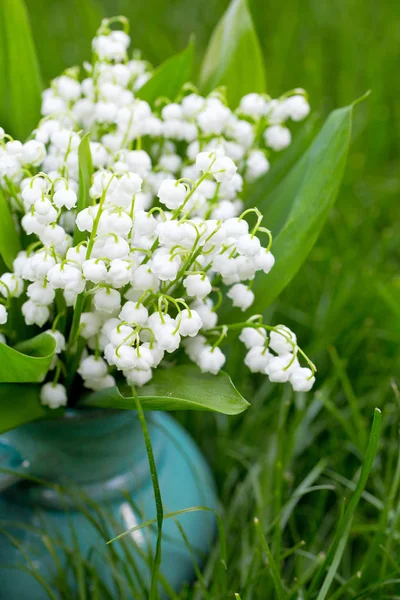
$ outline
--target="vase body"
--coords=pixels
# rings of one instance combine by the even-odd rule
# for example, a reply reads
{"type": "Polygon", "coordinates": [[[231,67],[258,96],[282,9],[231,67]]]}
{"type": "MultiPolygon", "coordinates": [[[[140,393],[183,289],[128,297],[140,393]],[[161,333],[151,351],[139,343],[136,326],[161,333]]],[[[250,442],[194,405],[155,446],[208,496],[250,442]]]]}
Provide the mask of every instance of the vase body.
{"type": "MultiPolygon", "coordinates": [[[[0,520],[23,547],[15,548],[6,535],[0,533],[0,600],[43,600],[48,597],[42,586],[29,574],[15,568],[17,563],[24,563],[20,548],[26,552],[37,570],[50,584],[54,571],[54,561],[37,535],[37,530],[60,536],[66,546],[72,547],[75,531],[81,556],[96,556],[96,566],[107,582],[107,557],[106,541],[96,529],[82,506],[100,508],[105,513],[111,537],[156,516],[153,488],[141,429],[136,413],[129,411],[87,411],[67,411],[65,418],[28,424],[1,436],[0,441],[19,453],[27,465],[30,476],[0,493],[0,520]],[[60,484],[68,493],[61,493],[54,484],[60,484]]],[[[209,470],[198,448],[186,432],[169,415],[162,413],[148,413],[146,418],[151,438],[165,513],[197,506],[217,508],[215,489],[209,470]]],[[[187,547],[175,519],[165,519],[163,525],[162,560],[161,571],[171,586],[176,589],[193,578],[193,555],[199,565],[204,560],[215,535],[215,519],[212,512],[194,511],[177,517],[192,550],[187,547]]],[[[156,529],[154,525],[130,534],[124,538],[134,559],[140,578],[148,583],[150,574],[146,559],[155,547],[156,529]]],[[[117,541],[112,545],[116,552],[122,552],[122,542],[117,541]]],[[[62,562],[65,557],[62,551],[58,554],[62,562]]]]}

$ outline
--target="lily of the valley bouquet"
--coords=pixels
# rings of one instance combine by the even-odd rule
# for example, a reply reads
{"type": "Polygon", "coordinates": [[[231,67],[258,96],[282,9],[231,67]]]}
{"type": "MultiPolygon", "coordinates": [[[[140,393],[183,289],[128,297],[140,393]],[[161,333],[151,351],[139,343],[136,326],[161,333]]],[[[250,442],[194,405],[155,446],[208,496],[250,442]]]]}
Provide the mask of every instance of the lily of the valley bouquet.
{"type": "MultiPolygon", "coordinates": [[[[195,377],[200,408],[203,387],[215,375],[215,386],[221,376],[239,398],[222,370],[226,361],[225,349],[238,337],[245,347],[244,362],[252,373],[263,373],[272,382],[289,382],[295,391],[309,391],[313,385],[315,368],[297,345],[296,335],[284,325],[265,323],[260,314],[252,314],[254,277],[261,277],[267,290],[270,270],[276,269],[272,236],[258,209],[244,206],[246,191],[261,177],[265,178],[276,156],[291,143],[291,123],[303,120],[310,111],[305,93],[299,89],[276,100],[259,93],[246,93],[234,108],[228,106],[225,89],[219,87],[204,97],[191,83],[180,84],[173,96],[155,90],[160,71],[155,71],[135,53],[129,54],[130,40],[124,18],[104,21],[92,43],[93,61],[59,75],[43,93],[42,118],[26,142],[14,140],[1,129],[0,154],[1,218],[8,228],[7,244],[3,243],[4,268],[0,280],[1,382],[22,382],[36,382],[37,396],[22,420],[41,416],[44,407],[57,408],[76,405],[85,396],[90,406],[112,406],[112,399],[129,395],[173,397],[179,395],[173,375],[177,368],[195,377]],[[220,319],[221,309],[228,320],[220,319]]],[[[2,385],[2,395],[16,389],[2,385]]],[[[14,410],[23,399],[13,398],[14,410]]]]}

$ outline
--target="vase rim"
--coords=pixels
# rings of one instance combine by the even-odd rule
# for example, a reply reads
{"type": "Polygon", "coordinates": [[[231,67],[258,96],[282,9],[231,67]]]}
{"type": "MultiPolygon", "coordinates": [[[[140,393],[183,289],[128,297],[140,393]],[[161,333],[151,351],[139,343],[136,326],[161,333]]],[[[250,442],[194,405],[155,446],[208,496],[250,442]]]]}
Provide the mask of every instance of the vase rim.
{"type": "Polygon", "coordinates": [[[39,422],[46,422],[46,424],[60,424],[60,422],[67,423],[73,423],[85,421],[96,420],[104,418],[106,415],[112,417],[126,413],[128,414],[133,412],[121,409],[91,408],[90,407],[77,409],[67,407],[62,415],[40,420],[39,422]]]}

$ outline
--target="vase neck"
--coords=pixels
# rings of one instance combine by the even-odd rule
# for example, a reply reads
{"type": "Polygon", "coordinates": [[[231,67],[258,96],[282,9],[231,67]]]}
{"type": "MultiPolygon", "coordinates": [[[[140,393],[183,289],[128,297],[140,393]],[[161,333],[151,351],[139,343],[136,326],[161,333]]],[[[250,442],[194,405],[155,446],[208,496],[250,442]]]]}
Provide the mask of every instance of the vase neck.
{"type": "MultiPolygon", "coordinates": [[[[43,421],[29,424],[7,433],[7,439],[30,464],[30,474],[52,483],[67,485],[89,485],[94,487],[98,484],[106,486],[108,480],[119,481],[121,486],[125,478],[134,479],[138,483],[148,476],[148,461],[140,424],[136,413],[132,411],[103,411],[87,410],[83,411],[67,411],[65,417],[61,419],[43,421]]],[[[156,458],[162,450],[157,429],[149,422],[149,429],[156,458]]]]}

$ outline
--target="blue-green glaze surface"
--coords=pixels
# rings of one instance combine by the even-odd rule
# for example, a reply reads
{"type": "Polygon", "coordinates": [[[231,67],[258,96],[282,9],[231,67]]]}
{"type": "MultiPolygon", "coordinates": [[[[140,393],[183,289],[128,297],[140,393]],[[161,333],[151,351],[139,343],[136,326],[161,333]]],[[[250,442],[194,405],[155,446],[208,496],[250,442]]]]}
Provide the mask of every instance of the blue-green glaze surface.
{"type": "MultiPolygon", "coordinates": [[[[64,419],[31,423],[1,436],[0,442],[6,442],[29,463],[28,471],[32,476],[78,490],[104,508],[112,521],[119,522],[123,531],[155,516],[154,498],[147,457],[139,422],[134,412],[89,411],[69,411],[64,419]],[[124,492],[128,492],[133,504],[129,502],[124,492]]],[[[208,468],[199,450],[187,433],[169,415],[162,413],[148,413],[147,417],[158,473],[165,513],[195,506],[217,507],[215,488],[208,468]]],[[[41,527],[43,517],[51,530],[61,534],[66,542],[71,545],[71,520],[79,539],[80,551],[86,557],[92,547],[104,553],[105,543],[81,511],[62,496],[54,488],[24,480],[0,493],[0,521],[13,522],[41,527]]],[[[0,532],[0,600],[43,600],[48,597],[42,587],[29,575],[20,570],[5,568],[6,564],[12,566],[21,561],[21,555],[0,532]]],[[[190,581],[193,575],[192,558],[173,519],[166,519],[164,525],[162,571],[175,589],[185,581],[190,581]]],[[[179,516],[179,520],[195,553],[199,552],[199,563],[208,551],[215,535],[215,518],[211,512],[198,511],[179,516]]],[[[17,528],[9,531],[17,533],[30,557],[47,581],[51,582],[52,562],[37,537],[26,529],[17,528]]],[[[154,528],[146,528],[132,534],[130,540],[133,550],[136,543],[145,552],[149,538],[154,548],[156,532],[154,528]]],[[[143,578],[148,578],[148,567],[138,555],[138,565],[143,578]]],[[[106,572],[99,559],[95,558],[102,575],[106,572]]],[[[120,542],[114,542],[114,548],[121,552],[120,542]]]]}

